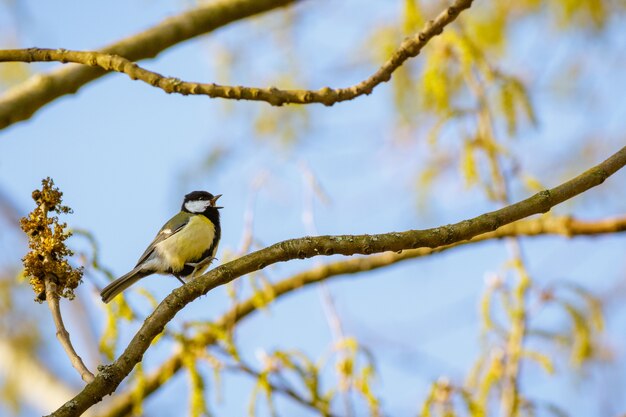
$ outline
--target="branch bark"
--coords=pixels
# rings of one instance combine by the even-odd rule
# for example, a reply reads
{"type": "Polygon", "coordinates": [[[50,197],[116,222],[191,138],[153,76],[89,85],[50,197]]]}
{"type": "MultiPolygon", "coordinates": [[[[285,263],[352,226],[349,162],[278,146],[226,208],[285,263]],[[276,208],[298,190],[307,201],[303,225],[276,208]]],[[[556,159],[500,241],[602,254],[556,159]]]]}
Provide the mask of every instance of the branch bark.
{"type": "Polygon", "coordinates": [[[307,237],[284,241],[229,262],[214,269],[175,290],[163,300],[146,320],[119,358],[111,364],[99,367],[99,374],[81,392],[54,412],[51,416],[78,416],[107,395],[112,393],[140,361],[152,342],[163,330],[166,324],[186,305],[214,288],[251,272],[262,269],[274,263],[323,255],[341,254],[346,255],[379,253],[389,251],[399,251],[423,247],[434,248],[468,240],[480,234],[493,231],[502,226],[532,215],[547,212],[554,206],[600,184],[626,164],[626,146],[603,162],[572,179],[550,190],[545,190],[515,204],[454,224],[423,230],[413,230],[373,235],[352,235],[307,237]]]}
{"type": "MultiPolygon", "coordinates": [[[[154,57],[166,49],[181,42],[212,31],[233,22],[280,7],[295,3],[297,0],[221,0],[198,7],[168,19],[153,27],[130,37],[121,40],[102,49],[102,53],[122,56],[133,61],[154,57]]],[[[72,66],[55,70],[49,73],[36,75],[6,92],[0,99],[0,130],[17,122],[29,119],[34,113],[47,104],[63,95],[76,93],[82,86],[106,74],[102,69],[83,66],[79,67],[72,66]]]]}
{"type": "MultiPolygon", "coordinates": [[[[626,232],[626,216],[592,221],[585,221],[566,216],[542,217],[536,219],[519,221],[502,227],[495,231],[476,236],[470,240],[436,248],[422,248],[407,250],[400,253],[390,252],[364,257],[343,260],[317,266],[309,270],[301,272],[271,285],[275,300],[298,289],[333,278],[378,269],[404,261],[432,255],[450,249],[470,244],[511,237],[559,235],[570,238],[577,236],[592,236],[615,233],[626,232]]],[[[144,379],[142,391],[143,399],[155,392],[173,375],[182,369],[182,353],[178,352],[174,354],[144,379]]],[[[217,328],[228,328],[236,324],[258,310],[254,298],[250,297],[234,306],[214,322],[217,328]]],[[[102,412],[98,417],[124,417],[132,411],[133,403],[136,399],[133,392],[126,392],[115,398],[106,411],[102,412]]],[[[217,343],[213,334],[206,333],[196,336],[201,349],[217,343]]]]}
{"type": "MultiPolygon", "coordinates": [[[[176,78],[164,76],[140,67],[130,58],[110,53],[29,48],[31,49],[0,50],[0,62],[21,62],[54,61],[65,63],[71,62],[127,74],[132,80],[139,80],[170,93],[176,93],[184,95],[205,95],[209,97],[240,100],[263,101],[272,105],[321,103],[328,106],[364,95],[368,95],[381,83],[389,81],[394,71],[411,58],[416,57],[430,39],[441,33],[446,26],[455,20],[459,13],[471,6],[473,0],[457,0],[445,10],[434,20],[428,21],[422,31],[412,37],[405,39],[397,50],[374,74],[357,84],[349,87],[333,89],[326,87],[316,90],[286,90],[273,87],[265,88],[234,86],[225,86],[212,83],[201,83],[182,81],[176,78]]],[[[0,121],[0,128],[4,127],[0,121]]]]}

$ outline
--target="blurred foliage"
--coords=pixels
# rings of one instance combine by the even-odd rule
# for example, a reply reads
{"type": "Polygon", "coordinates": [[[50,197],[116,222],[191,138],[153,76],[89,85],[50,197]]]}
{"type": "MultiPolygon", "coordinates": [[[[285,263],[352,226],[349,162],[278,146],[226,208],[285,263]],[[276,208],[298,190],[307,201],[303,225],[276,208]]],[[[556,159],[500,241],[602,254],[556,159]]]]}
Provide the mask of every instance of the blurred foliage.
{"type": "Polygon", "coordinates": [[[189,377],[189,388],[190,392],[189,397],[190,411],[189,415],[192,417],[198,417],[209,414],[205,400],[205,385],[204,378],[199,371],[197,366],[196,355],[189,351],[186,345],[183,344],[183,365],[186,369],[189,377]]]}
{"type": "MultiPolygon", "coordinates": [[[[261,107],[254,124],[255,132],[258,138],[279,140],[279,144],[288,147],[297,144],[303,133],[309,129],[309,121],[308,112],[305,106],[291,106],[284,109],[274,107],[264,106],[261,107]]],[[[296,83],[286,83],[282,82],[277,85],[287,85],[296,83]]]]}
{"type": "MultiPolygon", "coordinates": [[[[37,357],[37,351],[43,342],[36,315],[33,315],[31,309],[25,309],[14,301],[20,298],[20,293],[23,289],[19,282],[19,274],[14,271],[1,271],[0,276],[0,338],[3,342],[0,346],[3,350],[7,348],[12,348],[29,357],[37,357]]],[[[22,409],[19,392],[18,383],[15,373],[6,371],[9,369],[18,370],[20,364],[8,357],[6,357],[0,361],[0,401],[8,406],[13,413],[19,413],[22,409]]]]}
{"type": "Polygon", "coordinates": [[[202,153],[199,161],[195,164],[185,168],[180,174],[178,180],[180,189],[183,190],[187,189],[190,185],[194,185],[194,181],[200,178],[207,178],[214,174],[221,168],[223,168],[227,160],[231,157],[232,151],[230,148],[221,144],[219,144],[210,148],[208,152],[202,153]]]}
{"type": "MultiPolygon", "coordinates": [[[[129,322],[137,320],[137,315],[126,301],[124,296],[114,298],[111,303],[103,304],[105,315],[105,325],[98,343],[99,350],[110,361],[115,358],[115,353],[119,336],[119,321],[122,320],[129,322]]],[[[84,271],[86,275],[95,277],[102,276],[109,282],[113,281],[116,277],[110,269],[102,263],[100,256],[100,247],[96,238],[90,231],[83,229],[71,229],[72,236],[85,239],[87,241],[90,251],[84,250],[78,253],[85,267],[84,271]]],[[[156,300],[148,291],[143,288],[138,288],[137,292],[144,296],[152,306],[154,308],[157,304],[156,300]]]]}
{"type": "MultiPolygon", "coordinates": [[[[421,416],[476,416],[497,415],[505,400],[506,369],[512,358],[512,353],[506,346],[507,339],[511,336],[510,329],[492,327],[493,323],[486,318],[486,325],[490,328],[488,336],[494,336],[499,342],[494,341],[486,346],[483,354],[478,360],[465,385],[456,385],[444,378],[432,384],[431,390],[422,406],[421,416]]],[[[582,312],[578,307],[570,307],[576,311],[571,331],[551,333],[528,331],[525,338],[539,335],[548,346],[568,347],[571,351],[573,364],[579,366],[593,359],[592,349],[581,350],[579,346],[589,347],[598,336],[590,331],[581,332],[580,328],[590,329],[593,325],[590,316],[597,314],[589,311],[582,312]]],[[[535,415],[537,408],[545,408],[555,415],[563,415],[557,404],[547,404],[524,397],[521,392],[516,391],[516,408],[512,415],[535,415]]],[[[552,375],[555,371],[554,359],[549,354],[524,348],[521,353],[521,365],[535,362],[547,373],[552,375]]],[[[591,294],[585,291],[583,296],[586,300],[595,299],[591,294]]],[[[487,304],[490,296],[482,302],[487,304]]],[[[599,328],[594,328],[593,332],[597,332],[599,328]]],[[[569,308],[564,309],[570,314],[569,308]]],[[[510,293],[504,297],[511,297],[510,293]]],[[[499,288],[498,292],[505,290],[499,288]]],[[[555,359],[560,356],[555,354],[555,359]]]]}
{"type": "MultiPolygon", "coordinates": [[[[503,164],[517,166],[517,161],[507,153],[509,140],[516,137],[520,131],[537,125],[538,119],[527,80],[523,76],[497,67],[497,62],[508,54],[512,28],[515,23],[542,13],[552,15],[543,23],[558,22],[555,29],[567,31],[599,31],[605,27],[612,13],[625,10],[625,3],[608,0],[594,1],[561,0],[545,3],[535,0],[525,0],[511,3],[501,2],[472,5],[472,11],[430,43],[419,59],[408,62],[395,73],[391,79],[393,101],[396,117],[391,126],[400,138],[410,137],[419,142],[422,137],[428,139],[431,162],[426,162],[416,176],[419,201],[425,201],[429,195],[427,191],[437,178],[447,172],[446,165],[441,166],[435,148],[439,147],[450,157],[456,155],[456,164],[467,186],[482,185],[488,197],[497,200],[503,199],[495,184],[503,168],[496,167],[503,164]],[[455,132],[458,146],[439,139],[443,132],[455,132]],[[481,168],[491,165],[490,169],[481,168]]],[[[401,21],[375,28],[370,38],[366,41],[373,63],[377,64],[389,57],[403,38],[417,33],[424,23],[424,16],[432,16],[443,7],[443,2],[420,2],[416,0],[403,0],[402,5],[401,21]]],[[[571,77],[567,77],[569,86],[574,82],[571,77]]]]}
{"type": "MultiPolygon", "coordinates": [[[[271,86],[279,86],[284,89],[296,89],[307,83],[303,76],[303,63],[297,53],[297,46],[294,41],[297,21],[297,17],[293,10],[287,9],[275,16],[274,30],[268,33],[261,27],[260,31],[271,39],[277,50],[281,51],[281,63],[272,70],[266,77],[265,84],[271,86]]],[[[253,126],[256,138],[263,139],[279,145],[283,148],[288,149],[301,142],[304,135],[310,128],[309,106],[287,106],[283,109],[270,106],[260,106],[255,114],[253,126]]]]}
{"type": "MultiPolygon", "coordinates": [[[[285,394],[300,403],[317,410],[322,415],[332,415],[333,406],[340,398],[349,399],[353,392],[359,394],[370,416],[381,416],[380,404],[373,387],[375,371],[372,355],[355,338],[347,337],[334,344],[331,355],[325,355],[315,362],[300,350],[275,350],[269,353],[260,350],[257,356],[263,367],[259,371],[255,371],[247,364],[240,362],[238,368],[257,378],[249,407],[249,414],[253,416],[257,415],[257,401],[260,394],[264,395],[269,411],[274,410],[274,396],[279,393],[285,394]],[[335,362],[336,384],[329,387],[324,377],[326,367],[332,357],[336,357],[335,362]]],[[[346,412],[351,415],[353,406],[348,399],[346,412]]]]}
{"type": "Polygon", "coordinates": [[[550,375],[571,367],[575,369],[591,362],[603,359],[599,345],[603,328],[603,317],[600,300],[587,289],[567,283],[560,283],[548,288],[543,288],[532,282],[519,262],[510,262],[503,273],[488,276],[487,284],[480,306],[483,328],[483,351],[464,384],[453,383],[444,378],[433,383],[431,389],[422,406],[421,416],[477,416],[498,415],[499,410],[505,415],[524,416],[534,416],[537,409],[547,409],[551,414],[562,415],[562,410],[555,404],[548,404],[525,397],[517,382],[521,368],[534,363],[550,375]],[[545,317],[548,313],[552,316],[560,317],[567,325],[560,324],[553,330],[532,326],[534,322],[546,322],[545,317]],[[569,351],[570,363],[560,363],[562,349],[569,351]],[[511,378],[515,378],[511,390],[506,390],[511,378]],[[505,404],[511,404],[513,408],[509,410],[505,404]]]}
{"type": "Polygon", "coordinates": [[[139,363],[136,367],[134,371],[133,377],[135,384],[132,394],[133,401],[132,414],[134,416],[139,416],[144,415],[143,408],[143,400],[145,393],[145,377],[143,369],[143,364],[139,363]]]}
{"type": "Polygon", "coordinates": [[[109,361],[114,360],[117,343],[119,336],[119,321],[122,320],[130,321],[137,316],[126,302],[124,297],[116,297],[112,302],[105,304],[106,318],[105,326],[99,342],[99,346],[100,350],[109,361]]]}

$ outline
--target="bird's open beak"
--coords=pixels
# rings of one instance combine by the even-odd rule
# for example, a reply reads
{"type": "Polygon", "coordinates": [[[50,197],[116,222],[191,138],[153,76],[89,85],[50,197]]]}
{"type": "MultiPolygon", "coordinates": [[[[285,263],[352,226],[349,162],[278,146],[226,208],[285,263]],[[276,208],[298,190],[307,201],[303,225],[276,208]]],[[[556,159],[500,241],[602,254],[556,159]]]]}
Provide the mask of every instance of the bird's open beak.
{"type": "Polygon", "coordinates": [[[210,199],[211,205],[211,206],[217,209],[219,209],[224,208],[215,205],[217,201],[222,195],[223,194],[219,194],[215,196],[214,197],[211,201],[210,199]]]}

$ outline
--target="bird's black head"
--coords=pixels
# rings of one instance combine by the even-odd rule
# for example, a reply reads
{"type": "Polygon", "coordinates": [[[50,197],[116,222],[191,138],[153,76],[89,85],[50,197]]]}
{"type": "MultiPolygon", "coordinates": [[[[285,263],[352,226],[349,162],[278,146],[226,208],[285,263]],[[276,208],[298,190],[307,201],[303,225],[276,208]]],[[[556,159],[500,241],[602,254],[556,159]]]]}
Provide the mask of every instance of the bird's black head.
{"type": "Polygon", "coordinates": [[[213,211],[217,212],[217,209],[224,208],[216,206],[216,202],[221,196],[221,194],[215,196],[207,191],[193,191],[185,196],[181,209],[183,211],[196,214],[201,213],[205,213],[209,211],[213,211]]]}

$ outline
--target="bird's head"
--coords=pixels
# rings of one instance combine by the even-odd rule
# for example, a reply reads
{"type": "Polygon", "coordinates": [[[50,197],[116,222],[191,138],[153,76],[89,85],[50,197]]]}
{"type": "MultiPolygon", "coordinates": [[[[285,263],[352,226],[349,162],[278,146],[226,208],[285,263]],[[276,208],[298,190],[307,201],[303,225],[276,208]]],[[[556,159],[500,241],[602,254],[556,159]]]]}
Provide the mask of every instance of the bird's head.
{"type": "Polygon", "coordinates": [[[219,209],[224,208],[216,206],[217,201],[223,194],[214,195],[208,192],[204,191],[193,191],[185,196],[182,206],[181,210],[186,211],[192,213],[204,213],[207,209],[211,208],[215,209],[219,209]]]}

